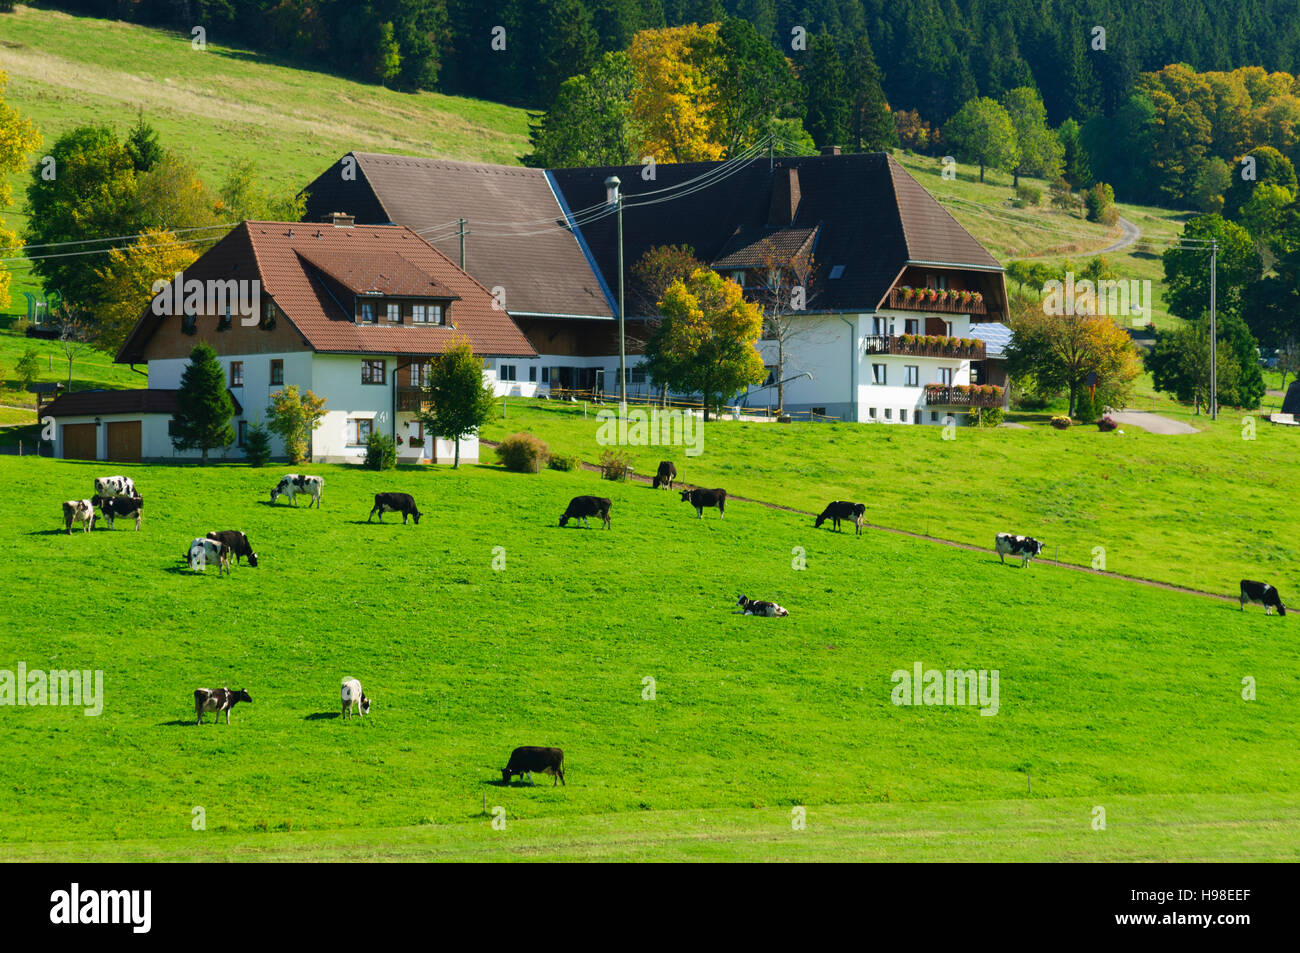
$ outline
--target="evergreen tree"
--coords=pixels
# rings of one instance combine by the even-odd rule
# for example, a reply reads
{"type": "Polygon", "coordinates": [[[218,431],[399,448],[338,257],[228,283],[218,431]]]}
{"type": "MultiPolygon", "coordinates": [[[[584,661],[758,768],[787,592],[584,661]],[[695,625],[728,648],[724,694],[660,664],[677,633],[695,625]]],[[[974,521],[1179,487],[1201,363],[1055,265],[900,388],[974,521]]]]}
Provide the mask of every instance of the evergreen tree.
{"type": "Polygon", "coordinates": [[[230,422],[234,414],[234,406],[226,386],[223,368],[214,350],[207,343],[200,343],[192,350],[188,364],[182,375],[177,397],[178,411],[174,417],[172,443],[177,450],[201,450],[203,464],[207,465],[210,450],[228,446],[235,441],[235,433],[230,422]]]}
{"type": "Polygon", "coordinates": [[[1068,119],[1057,129],[1057,135],[1062,147],[1063,177],[1075,189],[1086,189],[1093,183],[1093,177],[1087,152],[1083,145],[1081,128],[1074,119],[1068,119]]]}
{"type": "Polygon", "coordinates": [[[893,116],[887,103],[883,87],[883,77],[876,63],[869,39],[864,32],[855,40],[846,67],[846,78],[852,101],[850,124],[850,140],[855,151],[883,151],[897,146],[898,142],[893,116]]]}
{"type": "Polygon", "coordinates": [[[136,172],[141,173],[151,170],[162,158],[164,154],[156,129],[145,121],[142,108],[137,114],[137,121],[128,134],[124,146],[136,172]]]}
{"type": "Polygon", "coordinates": [[[818,147],[843,144],[847,141],[850,116],[850,104],[847,92],[845,70],[834,40],[827,34],[818,34],[809,43],[808,60],[800,76],[804,89],[806,113],[804,125],[818,147]]]}

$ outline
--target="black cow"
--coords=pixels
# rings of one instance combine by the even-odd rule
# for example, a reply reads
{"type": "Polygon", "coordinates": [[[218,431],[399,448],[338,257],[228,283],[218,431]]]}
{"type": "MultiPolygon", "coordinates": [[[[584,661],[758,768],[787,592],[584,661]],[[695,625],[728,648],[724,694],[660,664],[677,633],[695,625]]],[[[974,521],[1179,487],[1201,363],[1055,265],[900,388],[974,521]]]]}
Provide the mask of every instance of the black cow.
{"type": "Polygon", "coordinates": [[[1286,610],[1275,587],[1269,584],[1257,581],[1243,580],[1240,583],[1240,594],[1239,599],[1242,612],[1247,602],[1262,604],[1265,608],[1266,615],[1272,613],[1272,609],[1276,608],[1280,616],[1285,616],[1286,610]]]}
{"type": "Polygon", "coordinates": [[[661,461],[658,466],[658,470],[656,475],[653,480],[653,488],[657,489],[663,487],[672,490],[673,484],[677,477],[677,471],[674,463],[670,461],[661,461]]]}
{"type": "Polygon", "coordinates": [[[578,496],[571,500],[564,514],[560,517],[559,526],[564,527],[570,519],[580,520],[583,526],[587,526],[587,516],[599,516],[602,521],[602,528],[609,529],[611,525],[610,511],[612,504],[610,499],[591,496],[578,496]]]}
{"type": "Polygon", "coordinates": [[[507,766],[502,769],[502,783],[509,785],[513,776],[518,775],[522,779],[525,774],[529,774],[529,782],[532,783],[531,773],[536,772],[551,774],[553,778],[553,787],[558,779],[558,783],[564,784],[563,760],[564,756],[562,749],[549,747],[520,746],[513,750],[507,766]]]}
{"type": "Polygon", "coordinates": [[[230,711],[234,704],[241,701],[251,703],[251,698],[245,690],[229,690],[228,688],[212,689],[199,688],[194,691],[197,724],[203,724],[203,713],[208,712],[225,713],[227,725],[230,721],[230,711]]]}
{"type": "Polygon", "coordinates": [[[827,519],[831,519],[833,529],[840,530],[840,520],[852,520],[856,528],[856,534],[861,535],[865,508],[864,504],[845,501],[833,501],[826,508],[816,519],[814,528],[819,528],[827,519]]]}
{"type": "Polygon", "coordinates": [[[735,614],[769,617],[784,617],[789,615],[788,611],[774,602],[750,599],[742,594],[736,603],[740,608],[735,614]]]}
{"type": "Polygon", "coordinates": [[[115,518],[121,516],[134,518],[136,532],[140,529],[142,515],[143,499],[139,496],[108,496],[94,495],[92,499],[92,504],[100,509],[109,529],[113,528],[115,518]]]}
{"type": "Polygon", "coordinates": [[[1029,560],[1041,554],[1044,547],[1044,543],[1033,538],[1025,536],[1006,533],[998,533],[995,540],[995,549],[1004,564],[1006,554],[1021,558],[1023,569],[1027,564],[1029,560]]]}
{"type": "Polygon", "coordinates": [[[390,492],[375,494],[374,503],[368,522],[378,513],[382,524],[382,515],[386,512],[401,512],[403,516],[403,525],[407,523],[408,517],[413,519],[417,526],[421,515],[411,494],[390,492]]]}
{"type": "Polygon", "coordinates": [[[697,518],[702,518],[703,508],[708,507],[715,507],[719,509],[720,519],[724,517],[725,511],[726,493],[725,489],[694,489],[681,491],[681,501],[689,502],[697,509],[697,518]]]}
{"type": "Polygon", "coordinates": [[[212,531],[207,534],[207,539],[224,543],[237,565],[241,557],[247,557],[250,566],[256,568],[258,564],[258,558],[245,534],[239,531],[212,531]]]}

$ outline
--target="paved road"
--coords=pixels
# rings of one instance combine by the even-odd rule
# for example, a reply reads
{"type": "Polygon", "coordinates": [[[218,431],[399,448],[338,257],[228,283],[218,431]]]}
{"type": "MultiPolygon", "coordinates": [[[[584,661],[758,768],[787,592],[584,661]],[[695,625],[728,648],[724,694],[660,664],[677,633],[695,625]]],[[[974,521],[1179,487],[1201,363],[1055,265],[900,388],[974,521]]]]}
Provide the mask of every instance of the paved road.
{"type": "Polygon", "coordinates": [[[1110,416],[1118,423],[1137,427],[1152,433],[1171,435],[1200,433],[1196,428],[1184,422],[1147,411],[1127,410],[1111,412],[1110,416]]]}
{"type": "Polygon", "coordinates": [[[1133,223],[1120,216],[1118,223],[1123,231],[1121,239],[1107,247],[1100,250],[1097,254],[1103,254],[1125,249],[1135,243],[1141,236],[1141,230],[1133,223]]]}

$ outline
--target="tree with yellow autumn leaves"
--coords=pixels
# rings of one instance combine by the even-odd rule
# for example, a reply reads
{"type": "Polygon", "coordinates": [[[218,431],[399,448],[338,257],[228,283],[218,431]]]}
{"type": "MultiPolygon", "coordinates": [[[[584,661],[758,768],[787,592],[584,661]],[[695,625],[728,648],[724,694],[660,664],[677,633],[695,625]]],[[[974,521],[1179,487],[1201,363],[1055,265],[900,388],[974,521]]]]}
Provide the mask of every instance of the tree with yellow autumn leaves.
{"type": "MultiPolygon", "coordinates": [[[[42,137],[32,122],[23,118],[4,101],[4,94],[8,81],[7,73],[0,69],[0,209],[7,208],[12,202],[12,189],[4,173],[24,171],[27,155],[42,145],[42,137]]],[[[5,227],[0,220],[0,248],[7,249],[0,257],[14,258],[20,243],[17,235],[5,227]]],[[[0,267],[0,307],[7,307],[10,302],[11,275],[8,267],[0,267]]]]}

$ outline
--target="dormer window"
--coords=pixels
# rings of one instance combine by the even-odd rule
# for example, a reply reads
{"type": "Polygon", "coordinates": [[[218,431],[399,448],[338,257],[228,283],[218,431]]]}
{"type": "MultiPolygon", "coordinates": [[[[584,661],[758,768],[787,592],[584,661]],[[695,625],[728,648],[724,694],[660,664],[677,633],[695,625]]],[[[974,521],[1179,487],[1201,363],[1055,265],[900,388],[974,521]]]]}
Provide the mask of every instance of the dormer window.
{"type": "Polygon", "coordinates": [[[360,303],[360,316],[359,320],[363,323],[376,323],[376,313],[374,303],[369,301],[365,301],[360,303]]]}
{"type": "Polygon", "coordinates": [[[389,302],[386,307],[387,320],[389,323],[402,324],[401,308],[401,304],[394,302],[389,302]]]}
{"type": "Polygon", "coordinates": [[[182,324],[181,329],[183,333],[193,335],[196,331],[196,327],[197,317],[192,310],[187,310],[182,317],[182,324]]]}
{"type": "Polygon", "coordinates": [[[218,331],[224,331],[230,329],[232,322],[231,310],[228,305],[219,321],[218,327],[218,331]]]}
{"type": "Polygon", "coordinates": [[[262,330],[272,330],[275,326],[275,305],[269,298],[264,304],[262,317],[259,326],[262,330]]]}

